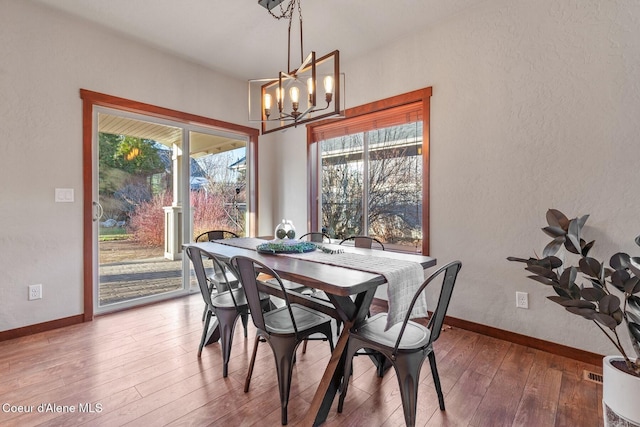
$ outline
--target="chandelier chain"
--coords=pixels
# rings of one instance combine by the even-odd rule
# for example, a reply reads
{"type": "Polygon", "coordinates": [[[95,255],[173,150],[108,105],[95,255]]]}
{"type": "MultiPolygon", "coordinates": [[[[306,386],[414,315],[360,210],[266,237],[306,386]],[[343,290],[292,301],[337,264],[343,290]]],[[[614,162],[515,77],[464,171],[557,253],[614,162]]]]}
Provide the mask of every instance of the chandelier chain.
{"type": "Polygon", "coordinates": [[[300,0],[290,0],[287,6],[284,10],[281,2],[279,6],[280,8],[280,14],[275,14],[271,9],[267,9],[270,15],[275,18],[279,20],[280,19],[287,19],[291,20],[295,6],[297,3],[300,16],[301,16],[300,0]]]}
{"type": "Polygon", "coordinates": [[[280,14],[275,14],[272,10],[268,9],[269,14],[273,17],[279,20],[282,19],[288,19],[289,23],[288,28],[288,43],[287,66],[287,72],[291,72],[291,29],[293,16],[296,4],[298,10],[300,34],[300,62],[302,63],[304,59],[303,38],[303,29],[302,25],[303,21],[300,0],[290,0],[285,9],[283,7],[281,2],[280,5],[280,14]]]}

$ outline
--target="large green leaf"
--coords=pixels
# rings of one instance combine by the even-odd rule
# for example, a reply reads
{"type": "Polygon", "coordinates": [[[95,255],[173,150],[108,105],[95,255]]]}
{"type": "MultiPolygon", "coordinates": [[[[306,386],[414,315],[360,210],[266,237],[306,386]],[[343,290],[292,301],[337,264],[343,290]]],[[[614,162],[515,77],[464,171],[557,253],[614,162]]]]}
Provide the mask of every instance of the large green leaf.
{"type": "Polygon", "coordinates": [[[573,253],[578,254],[580,253],[579,250],[581,248],[580,243],[580,227],[579,223],[577,219],[572,219],[569,224],[567,236],[567,241],[565,242],[565,246],[567,250],[573,253]]]}
{"type": "Polygon", "coordinates": [[[565,289],[558,286],[553,286],[554,289],[558,296],[562,297],[563,298],[571,298],[570,293],[569,295],[568,289],[565,289]]]}
{"type": "Polygon", "coordinates": [[[599,261],[593,258],[587,257],[585,258],[581,258],[579,262],[580,271],[589,276],[595,278],[600,278],[601,276],[602,266],[599,261]]]}
{"type": "Polygon", "coordinates": [[[629,260],[629,268],[636,276],[640,276],[640,257],[631,257],[629,260]]]}
{"type": "Polygon", "coordinates": [[[565,298],[557,296],[548,296],[547,298],[554,302],[561,305],[565,307],[574,307],[596,309],[596,305],[588,301],[577,299],[565,298]]]}
{"type": "Polygon", "coordinates": [[[577,221],[580,232],[589,217],[589,214],[586,214],[581,217],[577,218],[577,221]]]}
{"type": "Polygon", "coordinates": [[[562,261],[558,258],[554,256],[548,256],[540,259],[534,258],[528,258],[528,259],[517,257],[509,256],[506,260],[511,261],[525,263],[528,265],[536,265],[544,267],[550,269],[554,269],[559,267],[562,265],[562,261]]]}
{"type": "MultiPolygon", "coordinates": [[[[571,243],[574,249],[580,249],[580,224],[577,219],[572,219],[569,223],[569,229],[567,232],[567,237],[571,243]]],[[[576,254],[580,252],[575,251],[571,251],[576,254]]],[[[565,245],[565,247],[570,248],[565,245]]]]}
{"type": "Polygon", "coordinates": [[[591,281],[592,286],[598,289],[603,289],[604,287],[602,283],[601,283],[599,279],[591,278],[589,278],[590,283],[591,281]]]}
{"type": "Polygon", "coordinates": [[[595,302],[600,301],[606,294],[603,290],[596,288],[591,287],[589,288],[585,288],[581,290],[581,295],[585,300],[595,302]]]}
{"type": "Polygon", "coordinates": [[[600,313],[596,313],[594,317],[594,319],[603,325],[613,330],[616,328],[619,323],[611,316],[606,314],[600,313]]]}
{"type": "Polygon", "coordinates": [[[581,251],[581,255],[584,257],[588,256],[589,251],[590,251],[593,246],[595,242],[595,240],[591,240],[593,241],[583,244],[581,242],[582,246],[581,251]]]}
{"type": "Polygon", "coordinates": [[[627,300],[627,314],[632,321],[636,323],[640,323],[640,297],[633,295],[635,296],[630,296],[627,300]]]}
{"type": "Polygon", "coordinates": [[[628,254],[620,252],[614,254],[610,259],[609,264],[613,269],[618,270],[623,270],[629,268],[629,262],[630,258],[628,254]]]}
{"type": "Polygon", "coordinates": [[[524,269],[538,275],[557,281],[558,280],[557,275],[554,271],[538,265],[529,265],[524,269]]]}
{"type": "Polygon", "coordinates": [[[560,285],[568,289],[571,285],[575,283],[575,280],[577,276],[577,270],[576,268],[572,266],[572,267],[565,269],[563,273],[561,275],[559,279],[559,281],[560,285]]]}
{"type": "Polygon", "coordinates": [[[586,308],[572,307],[566,307],[566,310],[574,314],[580,315],[586,319],[590,320],[594,320],[595,317],[597,313],[595,310],[586,308]]]}
{"type": "Polygon", "coordinates": [[[538,261],[538,264],[550,269],[555,269],[561,267],[563,263],[558,257],[552,256],[548,256],[543,258],[538,261]]]}
{"type": "Polygon", "coordinates": [[[630,279],[630,275],[627,271],[623,269],[624,270],[616,270],[612,273],[611,278],[611,283],[619,290],[624,292],[625,283],[630,279]]]}
{"type": "Polygon", "coordinates": [[[620,324],[623,322],[625,316],[621,309],[619,309],[610,314],[616,321],[619,325],[620,324]]]}
{"type": "Polygon", "coordinates": [[[635,276],[634,276],[625,282],[624,287],[624,291],[628,294],[635,294],[640,292],[640,278],[635,276]]]}
{"type": "Polygon", "coordinates": [[[564,237],[566,233],[561,227],[555,226],[548,226],[541,229],[545,232],[545,233],[551,237],[555,238],[560,237],[564,237]]]}
{"type": "Polygon", "coordinates": [[[569,224],[569,220],[563,213],[558,210],[554,209],[549,209],[546,214],[546,218],[549,225],[555,227],[559,227],[565,230],[567,230],[569,224]]]}
{"type": "Polygon", "coordinates": [[[615,295],[606,295],[600,299],[598,303],[600,313],[608,314],[610,315],[620,308],[620,299],[615,295]]]}
{"type": "Polygon", "coordinates": [[[555,255],[565,242],[565,237],[563,236],[559,236],[554,239],[546,245],[543,251],[543,256],[546,257],[550,256],[555,255]]]}
{"type": "Polygon", "coordinates": [[[636,323],[630,323],[629,326],[629,334],[634,341],[635,339],[634,348],[636,349],[636,353],[639,353],[637,357],[640,357],[640,350],[639,352],[638,347],[640,344],[640,325],[636,323]]]}

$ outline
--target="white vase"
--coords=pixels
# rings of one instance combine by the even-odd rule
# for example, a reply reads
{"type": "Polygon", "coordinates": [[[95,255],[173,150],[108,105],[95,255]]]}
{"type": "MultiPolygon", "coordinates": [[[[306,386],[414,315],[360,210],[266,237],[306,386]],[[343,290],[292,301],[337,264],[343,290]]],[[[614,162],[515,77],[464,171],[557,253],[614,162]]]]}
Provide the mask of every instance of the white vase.
{"type": "Polygon", "coordinates": [[[605,427],[640,427],[640,378],[629,374],[618,369],[610,363],[613,360],[624,360],[619,356],[606,356],[603,360],[603,403],[604,423],[605,427]]]}

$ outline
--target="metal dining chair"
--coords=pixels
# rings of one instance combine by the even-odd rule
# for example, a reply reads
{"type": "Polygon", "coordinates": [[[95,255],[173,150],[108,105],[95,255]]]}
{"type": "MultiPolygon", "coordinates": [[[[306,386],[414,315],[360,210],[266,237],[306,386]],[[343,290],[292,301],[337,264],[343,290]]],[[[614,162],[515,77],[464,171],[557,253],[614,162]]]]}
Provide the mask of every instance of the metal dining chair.
{"type": "MultiPolygon", "coordinates": [[[[203,261],[203,257],[210,259],[221,268],[225,268],[223,264],[214,254],[196,247],[189,246],[185,251],[192,262],[201,293],[206,305],[205,321],[197,356],[200,357],[208,335],[212,315],[217,316],[223,360],[223,377],[227,377],[231,349],[235,326],[238,317],[242,317],[245,339],[247,336],[247,326],[249,311],[249,306],[244,291],[241,287],[233,289],[227,281],[227,291],[218,292],[213,295],[209,292],[203,261]]],[[[269,308],[269,296],[265,294],[259,294],[259,307],[269,308]]]]}
{"type": "MultiPolygon", "coordinates": [[[[209,291],[212,294],[214,290],[219,291],[224,291],[228,290],[227,285],[236,288],[238,284],[237,278],[225,268],[221,270],[220,265],[213,263],[213,275],[207,276],[209,291]]],[[[228,230],[216,229],[218,230],[209,230],[198,235],[194,240],[196,242],[212,242],[217,240],[240,237],[236,233],[228,230]]],[[[202,320],[204,321],[206,315],[207,307],[205,306],[203,313],[202,320]]]]}
{"type": "Polygon", "coordinates": [[[202,242],[211,241],[230,238],[237,238],[240,236],[234,232],[226,230],[219,229],[217,230],[211,230],[204,232],[197,236],[194,240],[196,242],[202,242]]]}
{"type": "Polygon", "coordinates": [[[331,317],[303,305],[290,303],[285,287],[277,273],[265,265],[249,257],[236,256],[231,259],[231,265],[238,273],[250,307],[250,313],[257,331],[253,352],[243,391],[248,392],[259,343],[262,339],[270,345],[276,361],[276,367],[281,404],[281,423],[286,426],[288,420],[287,411],[295,354],[298,345],[311,335],[319,333],[327,337],[332,353],[334,349],[331,325],[331,317]],[[260,272],[274,278],[279,285],[285,305],[279,308],[263,313],[260,305],[257,276],[260,272]]]}
{"type": "Polygon", "coordinates": [[[359,235],[355,236],[350,236],[342,240],[339,245],[341,245],[347,242],[353,241],[355,247],[361,248],[374,249],[380,249],[385,250],[384,244],[381,241],[374,237],[368,236],[359,235]]]}
{"type": "Polygon", "coordinates": [[[323,232],[309,232],[299,237],[299,240],[307,240],[311,242],[320,243],[325,242],[330,243],[331,241],[331,237],[327,234],[323,232]]]}
{"type": "Polygon", "coordinates": [[[441,410],[446,410],[437,369],[433,343],[438,339],[461,264],[461,261],[454,261],[442,267],[429,276],[415,293],[403,322],[395,325],[385,332],[388,313],[381,313],[367,319],[361,324],[351,330],[347,349],[343,383],[338,405],[338,412],[342,412],[348,388],[353,356],[360,349],[381,353],[395,369],[400,389],[406,426],[415,426],[418,388],[421,368],[425,359],[429,359],[432,374],[441,410]],[[428,285],[440,275],[444,276],[437,305],[426,326],[409,320],[414,305],[428,285]]]}

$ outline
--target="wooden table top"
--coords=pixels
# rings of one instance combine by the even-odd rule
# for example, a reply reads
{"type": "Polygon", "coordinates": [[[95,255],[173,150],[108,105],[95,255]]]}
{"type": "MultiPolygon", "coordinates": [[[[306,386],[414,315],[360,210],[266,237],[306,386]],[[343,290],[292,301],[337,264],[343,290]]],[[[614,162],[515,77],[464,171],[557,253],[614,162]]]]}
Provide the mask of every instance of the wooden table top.
{"type": "MultiPolygon", "coordinates": [[[[202,242],[200,243],[192,243],[186,246],[194,246],[228,259],[238,255],[251,257],[263,263],[278,273],[282,278],[324,291],[331,294],[344,296],[357,294],[387,282],[383,275],[367,272],[290,257],[282,255],[261,254],[254,250],[236,247],[214,242],[202,242]]],[[[421,255],[359,248],[344,246],[338,246],[346,252],[355,253],[380,257],[383,263],[385,258],[417,262],[425,269],[436,265],[436,259],[431,257],[421,255]]]]}

